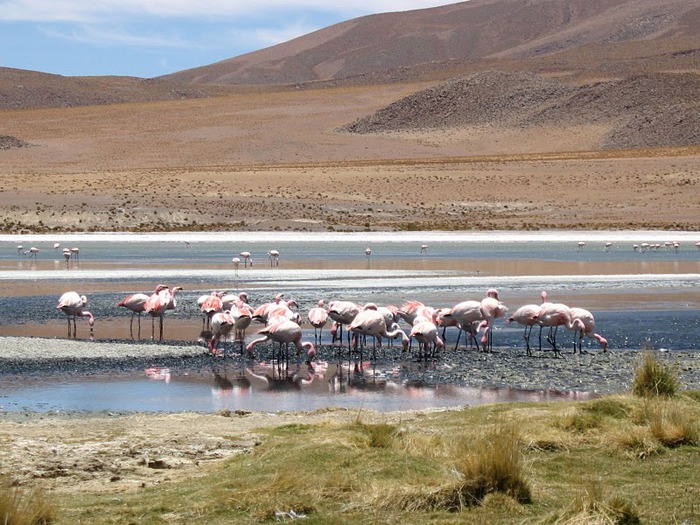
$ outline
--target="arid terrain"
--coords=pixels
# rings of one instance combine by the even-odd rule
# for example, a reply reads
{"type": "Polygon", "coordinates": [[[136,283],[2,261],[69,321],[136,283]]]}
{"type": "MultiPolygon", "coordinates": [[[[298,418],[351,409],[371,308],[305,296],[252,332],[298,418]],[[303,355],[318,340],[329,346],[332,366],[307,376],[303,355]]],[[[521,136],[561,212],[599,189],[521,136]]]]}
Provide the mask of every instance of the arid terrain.
{"type": "Polygon", "coordinates": [[[360,18],[242,57],[155,79],[115,77],[70,77],[0,68],[0,231],[7,233],[66,231],[262,230],[533,229],[700,229],[700,103],[697,95],[700,89],[700,12],[694,2],[679,0],[656,2],[554,0],[537,2],[477,0],[439,8],[360,18]]]}

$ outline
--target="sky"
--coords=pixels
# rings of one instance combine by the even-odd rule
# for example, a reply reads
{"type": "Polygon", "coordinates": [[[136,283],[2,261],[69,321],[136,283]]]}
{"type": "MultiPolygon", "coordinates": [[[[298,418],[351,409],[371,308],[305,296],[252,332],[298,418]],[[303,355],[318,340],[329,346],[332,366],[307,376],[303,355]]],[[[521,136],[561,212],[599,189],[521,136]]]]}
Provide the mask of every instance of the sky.
{"type": "Polygon", "coordinates": [[[258,0],[254,1],[238,0],[0,0],[0,66],[73,76],[104,75],[123,75],[150,78],[189,68],[206,65],[268,47],[343,21],[369,14],[426,8],[452,3],[457,0],[258,0]]]}

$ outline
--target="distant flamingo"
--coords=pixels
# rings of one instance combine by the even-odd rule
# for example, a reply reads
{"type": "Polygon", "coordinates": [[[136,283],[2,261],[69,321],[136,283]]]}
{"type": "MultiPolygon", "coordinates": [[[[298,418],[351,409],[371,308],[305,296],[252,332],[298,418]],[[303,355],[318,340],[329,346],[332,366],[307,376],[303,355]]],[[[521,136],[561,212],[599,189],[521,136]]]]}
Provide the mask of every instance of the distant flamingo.
{"type": "Polygon", "coordinates": [[[577,248],[579,252],[580,251],[585,247],[586,243],[586,242],[580,241],[582,242],[578,242],[577,248]]]}
{"type": "Polygon", "coordinates": [[[24,250],[24,246],[22,245],[17,245],[17,249],[18,255],[22,255],[24,250]]]}
{"type": "Polygon", "coordinates": [[[141,328],[140,323],[141,315],[145,310],[145,304],[149,297],[148,295],[141,293],[135,293],[137,294],[132,294],[124,298],[118,302],[117,306],[126,308],[132,312],[130,323],[130,335],[132,339],[134,338],[133,333],[133,320],[136,315],[138,318],[138,338],[141,338],[140,332],[141,328]]]}
{"type": "Polygon", "coordinates": [[[247,251],[243,251],[239,253],[239,257],[243,258],[244,262],[244,266],[246,269],[249,263],[252,268],[253,264],[253,260],[251,257],[251,253],[247,251]]]}
{"type": "Polygon", "coordinates": [[[56,249],[60,248],[61,244],[57,242],[55,244],[54,242],[53,248],[56,249]]]}
{"type": "Polygon", "coordinates": [[[610,251],[613,244],[612,242],[607,242],[604,247],[604,251],[610,251]]]}
{"type": "Polygon", "coordinates": [[[144,312],[152,316],[152,335],[151,340],[155,339],[154,326],[155,318],[159,317],[159,340],[163,341],[164,316],[166,311],[167,311],[172,299],[171,293],[168,286],[159,284],[155,291],[147,300],[144,307],[144,312]]]}
{"type": "Polygon", "coordinates": [[[271,250],[267,252],[270,260],[270,266],[273,267],[278,267],[279,265],[279,257],[280,255],[279,251],[275,250],[271,250]]]}
{"type": "Polygon", "coordinates": [[[314,328],[315,332],[315,343],[320,344],[322,337],[322,330],[328,321],[328,315],[325,308],[324,300],[322,299],[318,301],[317,306],[309,310],[307,316],[310,323],[314,328]]]}
{"type": "Polygon", "coordinates": [[[79,259],[80,253],[80,248],[76,247],[70,248],[70,250],[73,257],[77,260],[79,259]]]}
{"type": "Polygon", "coordinates": [[[66,263],[66,267],[68,267],[71,256],[70,250],[64,249],[63,252],[63,256],[66,263]]]}
{"type": "Polygon", "coordinates": [[[57,307],[68,317],[68,338],[73,337],[77,337],[76,321],[76,317],[87,317],[90,328],[90,338],[93,339],[94,316],[88,311],[84,310],[87,304],[87,299],[85,295],[80,296],[77,292],[72,291],[64,293],[60,298],[57,307]],[[71,317],[73,321],[71,330],[71,317]]]}
{"type": "Polygon", "coordinates": [[[39,248],[35,247],[30,247],[30,249],[24,253],[30,257],[37,258],[38,253],[41,251],[39,248]]]}
{"type": "Polygon", "coordinates": [[[238,277],[239,273],[240,258],[239,257],[235,257],[231,259],[234,267],[234,273],[235,277],[238,277]]]}
{"type": "Polygon", "coordinates": [[[246,348],[250,357],[254,358],[254,346],[270,340],[280,344],[280,348],[284,345],[294,344],[298,352],[306,351],[307,355],[307,362],[310,362],[314,357],[316,353],[314,346],[311,342],[302,342],[302,330],[298,324],[289,320],[285,320],[266,327],[257,333],[263,336],[250,342],[246,348]]]}
{"type": "MultiPolygon", "coordinates": [[[[608,341],[599,334],[595,333],[595,320],[593,314],[589,311],[583,308],[573,307],[570,311],[574,324],[579,336],[578,339],[578,345],[579,353],[581,353],[581,345],[584,334],[589,338],[597,340],[605,352],[607,351],[608,341]]],[[[576,342],[574,348],[574,353],[576,350],[576,342]]]]}
{"type": "Polygon", "coordinates": [[[429,245],[427,244],[422,244],[420,249],[420,253],[427,253],[428,251],[429,245]]]}

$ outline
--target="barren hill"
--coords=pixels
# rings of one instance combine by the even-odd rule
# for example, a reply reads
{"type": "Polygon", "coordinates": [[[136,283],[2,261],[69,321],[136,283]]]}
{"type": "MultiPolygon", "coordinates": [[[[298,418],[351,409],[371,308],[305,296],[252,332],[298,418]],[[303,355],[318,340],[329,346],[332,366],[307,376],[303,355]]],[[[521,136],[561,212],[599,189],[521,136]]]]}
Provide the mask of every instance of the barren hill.
{"type": "Polygon", "coordinates": [[[208,97],[220,91],[206,86],[194,86],[171,81],[156,79],[151,80],[132,77],[71,77],[17,69],[0,67],[0,109],[18,109],[52,107],[69,107],[110,104],[128,102],[144,102],[160,100],[175,100],[208,97]]]}
{"type": "Polygon", "coordinates": [[[544,79],[532,73],[510,73],[493,71],[473,74],[446,82],[403,98],[372,114],[344,126],[341,130],[355,133],[392,132],[419,130],[439,130],[484,124],[506,128],[523,128],[540,126],[567,127],[582,125],[597,125],[609,128],[599,147],[608,148],[683,146],[700,144],[700,102],[696,96],[700,91],[700,75],[693,73],[644,74],[617,80],[601,81],[572,87],[554,79],[544,79]]]}
{"type": "MultiPolygon", "coordinates": [[[[617,61],[631,60],[648,64],[659,60],[669,67],[697,67],[700,54],[700,7],[695,0],[472,0],[429,9],[366,16],[331,26],[282,44],[209,65],[172,74],[162,78],[184,82],[215,84],[282,84],[343,79],[370,75],[375,83],[391,77],[398,68],[417,68],[416,75],[425,74],[424,68],[433,64],[465,70],[475,66],[474,61],[486,61],[490,70],[500,61],[528,59],[523,66],[531,70],[540,67],[539,59],[561,54],[560,64],[568,68],[592,67],[605,62],[609,53],[617,54],[617,61]]],[[[550,66],[554,64],[549,57],[546,61],[550,66]]]]}

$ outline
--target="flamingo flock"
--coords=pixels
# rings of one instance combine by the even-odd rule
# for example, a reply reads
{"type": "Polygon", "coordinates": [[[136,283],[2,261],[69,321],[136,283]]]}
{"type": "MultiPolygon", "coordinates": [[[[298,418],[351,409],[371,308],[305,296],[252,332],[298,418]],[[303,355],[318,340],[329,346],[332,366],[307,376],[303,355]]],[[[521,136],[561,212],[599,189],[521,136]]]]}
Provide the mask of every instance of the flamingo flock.
{"type": "MultiPolygon", "coordinates": [[[[302,319],[297,302],[278,293],[273,300],[253,307],[246,292],[230,293],[214,290],[197,298],[197,305],[202,314],[202,333],[210,351],[216,355],[223,355],[219,345],[223,342],[224,350],[231,334],[234,342],[240,342],[242,355],[245,348],[249,357],[254,357],[256,345],[269,341],[280,344],[279,355],[287,357],[291,345],[300,353],[305,351],[307,362],[314,358],[317,346],[322,343],[322,329],[330,322],[331,345],[362,352],[371,338],[373,356],[385,341],[400,339],[402,351],[409,351],[414,340],[417,344],[419,357],[434,357],[446,345],[446,329],[456,327],[455,351],[458,347],[463,333],[466,346],[488,353],[493,351],[493,339],[497,319],[523,325],[526,356],[532,356],[531,333],[534,326],[539,327],[539,350],[542,351],[542,330],[547,329],[546,341],[555,357],[562,357],[561,350],[557,343],[557,332],[561,326],[575,333],[573,353],[581,353],[583,336],[598,343],[605,352],[609,342],[596,331],[595,318],[589,310],[549,301],[545,290],[541,293],[540,302],[522,306],[506,319],[508,308],[501,302],[498,289],[487,289],[484,298],[463,300],[451,307],[436,308],[411,299],[398,306],[392,305],[380,306],[374,303],[360,304],[345,300],[333,300],[327,303],[322,299],[306,313],[305,318],[314,330],[314,342],[303,340],[302,319]],[[245,346],[246,331],[254,321],[265,326],[257,332],[258,337],[245,346]]],[[[183,287],[159,284],[151,294],[135,293],[124,297],[115,305],[131,311],[129,334],[134,339],[134,317],[138,322],[137,338],[141,338],[141,315],[146,314],[152,318],[151,340],[164,340],[164,318],[167,311],[177,309],[177,294],[183,287]],[[155,327],[156,318],[159,323],[158,336],[155,327]]],[[[92,339],[95,322],[94,316],[86,310],[87,298],[75,292],[66,292],[60,298],[57,306],[68,318],[68,338],[76,337],[76,317],[87,317],[92,339]]]]}

